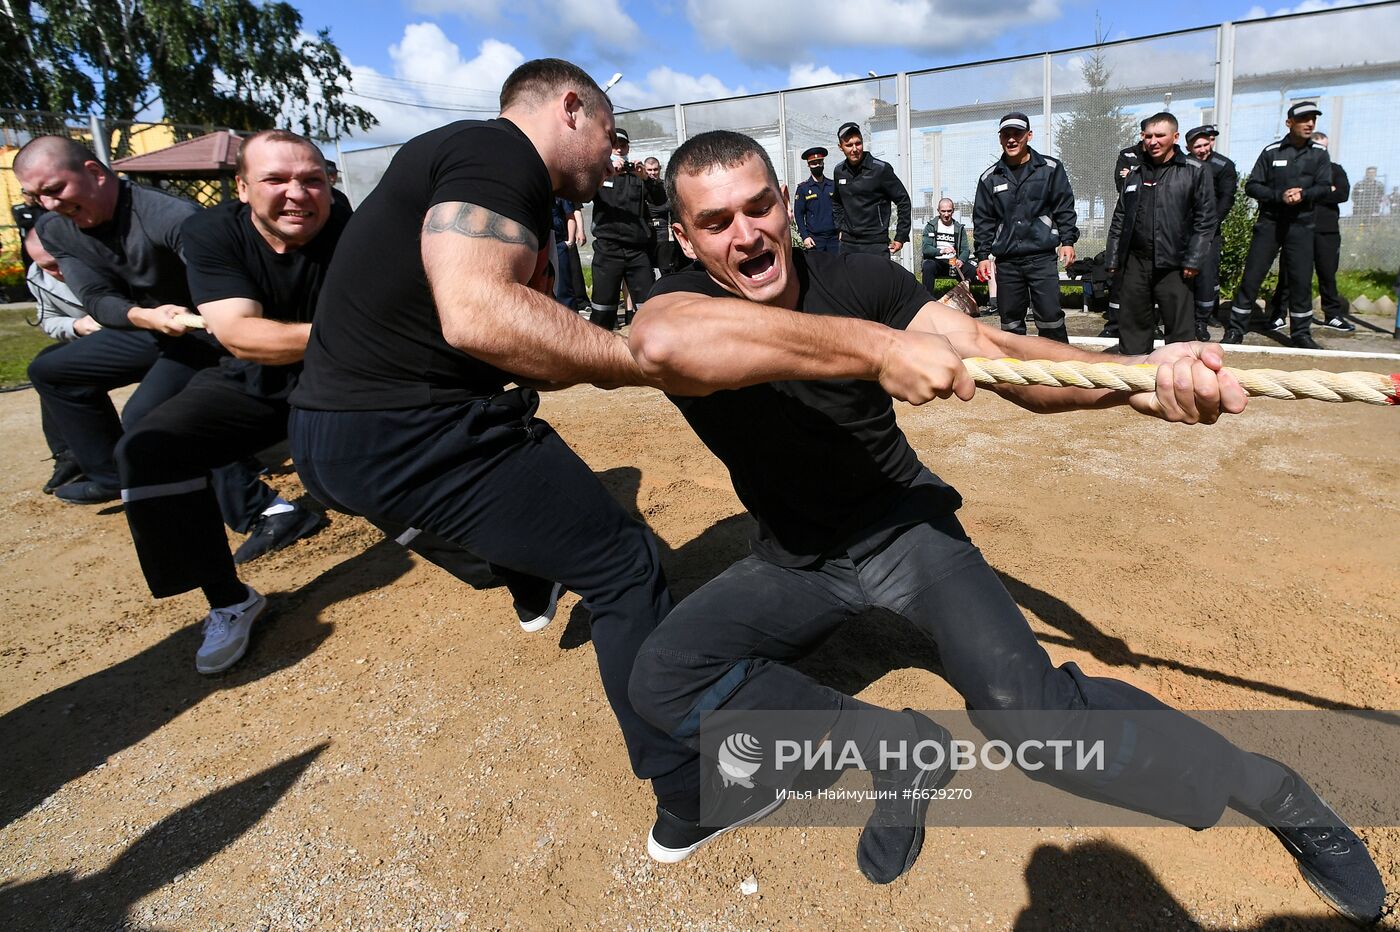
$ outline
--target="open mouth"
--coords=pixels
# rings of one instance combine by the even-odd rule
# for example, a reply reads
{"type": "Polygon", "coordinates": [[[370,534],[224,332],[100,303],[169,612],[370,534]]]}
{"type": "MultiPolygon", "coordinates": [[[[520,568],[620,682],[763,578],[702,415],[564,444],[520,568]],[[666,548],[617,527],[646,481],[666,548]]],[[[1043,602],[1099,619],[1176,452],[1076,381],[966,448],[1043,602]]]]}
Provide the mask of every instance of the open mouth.
{"type": "Polygon", "coordinates": [[[772,250],[765,250],[764,252],[739,264],[738,269],[741,274],[750,280],[756,282],[766,281],[774,274],[776,267],[776,260],[772,250]]]}

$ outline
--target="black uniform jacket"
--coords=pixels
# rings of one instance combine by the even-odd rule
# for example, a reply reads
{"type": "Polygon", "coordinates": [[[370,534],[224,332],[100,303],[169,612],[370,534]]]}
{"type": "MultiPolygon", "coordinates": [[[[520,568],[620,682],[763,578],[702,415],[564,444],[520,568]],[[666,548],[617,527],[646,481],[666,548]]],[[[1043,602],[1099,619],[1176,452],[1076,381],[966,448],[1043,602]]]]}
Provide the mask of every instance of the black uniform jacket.
{"type": "MultiPolygon", "coordinates": [[[[1209,256],[1216,228],[1213,176],[1205,164],[1177,148],[1167,163],[1157,167],[1153,195],[1155,202],[1151,215],[1154,268],[1201,269],[1209,256]]],[[[1132,239],[1149,167],[1137,164],[1130,171],[1112,217],[1106,250],[1111,267],[1123,268],[1132,239]]]]}
{"type": "Polygon", "coordinates": [[[1296,219],[1311,222],[1315,208],[1321,198],[1332,192],[1331,161],[1326,148],[1320,144],[1308,141],[1299,146],[1292,140],[1291,135],[1268,146],[1260,153],[1246,183],[1246,193],[1258,201],[1261,216],[1272,219],[1296,219]],[[1294,187],[1302,188],[1302,202],[1290,205],[1283,202],[1283,192],[1294,187]]]}
{"type": "Polygon", "coordinates": [[[845,159],[834,169],[833,211],[836,228],[845,240],[862,243],[888,242],[891,202],[897,209],[897,225],[894,241],[908,243],[911,229],[911,202],[906,189],[895,173],[893,166],[865,152],[854,171],[845,159]]]}
{"type": "Polygon", "coordinates": [[[1238,171],[1234,162],[1227,157],[1217,152],[1213,152],[1203,163],[1212,171],[1214,186],[1217,228],[1222,226],[1235,201],[1239,183],[1238,171]]]}
{"type": "Polygon", "coordinates": [[[1062,163],[1030,149],[1030,167],[1019,181],[1003,159],[999,159],[979,178],[973,213],[975,258],[980,262],[993,255],[1000,259],[1026,256],[1053,251],[1061,245],[1073,245],[1079,238],[1073,191],[1062,163]]]}

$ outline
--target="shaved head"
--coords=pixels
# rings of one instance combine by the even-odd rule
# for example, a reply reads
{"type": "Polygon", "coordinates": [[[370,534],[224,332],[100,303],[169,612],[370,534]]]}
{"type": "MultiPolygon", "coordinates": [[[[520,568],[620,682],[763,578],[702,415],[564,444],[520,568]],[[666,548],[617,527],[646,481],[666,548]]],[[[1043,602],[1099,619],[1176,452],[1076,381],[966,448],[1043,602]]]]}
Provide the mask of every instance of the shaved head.
{"type": "Polygon", "coordinates": [[[17,176],[23,174],[27,168],[42,161],[55,170],[66,171],[79,171],[88,161],[101,165],[90,148],[67,137],[53,136],[41,136],[32,140],[19,150],[15,157],[12,167],[17,176]]]}

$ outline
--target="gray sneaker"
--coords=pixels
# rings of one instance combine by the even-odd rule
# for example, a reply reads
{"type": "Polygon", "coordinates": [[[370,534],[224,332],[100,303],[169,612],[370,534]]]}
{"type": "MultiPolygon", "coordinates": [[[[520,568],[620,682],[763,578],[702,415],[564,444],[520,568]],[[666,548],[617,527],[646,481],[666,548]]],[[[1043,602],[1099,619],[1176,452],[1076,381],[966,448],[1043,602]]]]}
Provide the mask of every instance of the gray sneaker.
{"type": "Polygon", "coordinates": [[[211,609],[203,623],[204,640],[196,656],[196,671],[202,674],[214,674],[228,669],[242,658],[248,646],[251,626],[266,608],[266,599],[250,586],[246,586],[248,598],[235,605],[211,609]]]}

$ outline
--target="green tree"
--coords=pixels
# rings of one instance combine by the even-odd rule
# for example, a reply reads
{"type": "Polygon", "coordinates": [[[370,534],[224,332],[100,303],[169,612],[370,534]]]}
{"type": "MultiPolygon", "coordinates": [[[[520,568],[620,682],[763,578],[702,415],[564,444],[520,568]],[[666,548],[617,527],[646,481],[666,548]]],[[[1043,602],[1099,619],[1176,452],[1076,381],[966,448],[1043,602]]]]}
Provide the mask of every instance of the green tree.
{"type": "MultiPolygon", "coordinates": [[[[344,101],[351,73],[325,28],[312,37],[302,31],[302,16],[290,3],[231,0],[0,0],[0,108],[98,113],[109,121],[130,121],[158,103],[167,121],[254,130],[286,125],[318,138],[334,138],[378,123],[372,113],[344,101]]],[[[123,154],[126,138],[119,133],[113,152],[123,154]]]]}
{"type": "Polygon", "coordinates": [[[1245,192],[1248,175],[1240,179],[1235,199],[1222,226],[1222,245],[1218,279],[1222,306],[1228,306],[1242,277],[1246,258],[1248,253],[1257,212],[1256,204],[1245,192]]]}
{"type": "MultiPolygon", "coordinates": [[[[1096,47],[1081,66],[1086,89],[1077,95],[1074,108],[1057,122],[1055,142],[1077,198],[1087,201],[1086,233],[1091,228],[1097,205],[1102,205],[1098,216],[1107,216],[1113,207],[1116,191],[1111,164],[1105,164],[1105,155],[1116,155],[1117,149],[1131,142],[1136,134],[1136,122],[1124,112],[1111,92],[1112,71],[1102,47],[1096,47]]],[[[1096,42],[1102,42],[1102,36],[1096,33],[1096,42]]]]}

